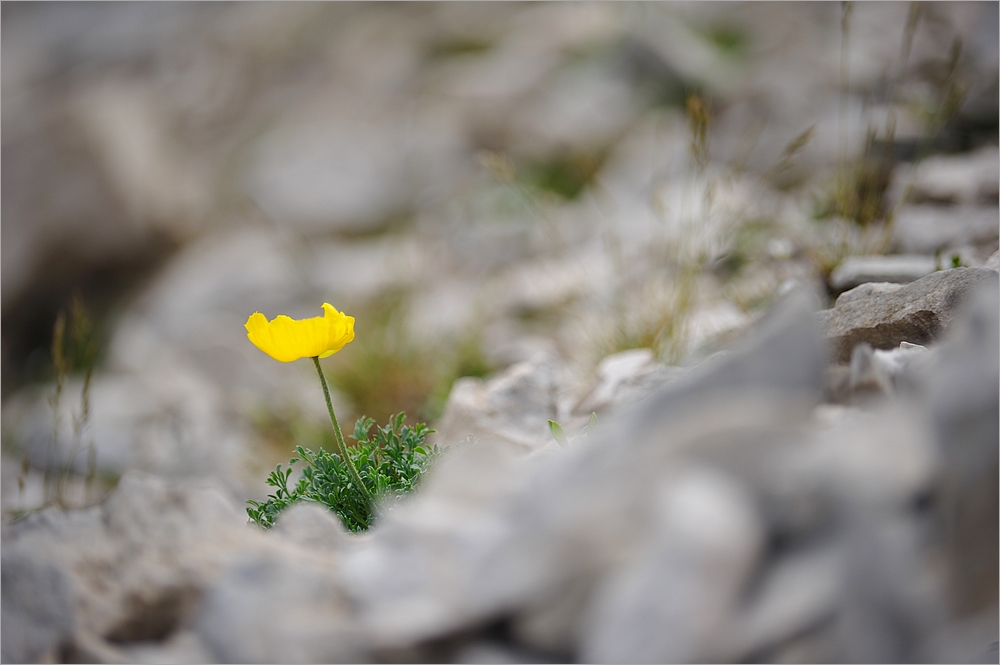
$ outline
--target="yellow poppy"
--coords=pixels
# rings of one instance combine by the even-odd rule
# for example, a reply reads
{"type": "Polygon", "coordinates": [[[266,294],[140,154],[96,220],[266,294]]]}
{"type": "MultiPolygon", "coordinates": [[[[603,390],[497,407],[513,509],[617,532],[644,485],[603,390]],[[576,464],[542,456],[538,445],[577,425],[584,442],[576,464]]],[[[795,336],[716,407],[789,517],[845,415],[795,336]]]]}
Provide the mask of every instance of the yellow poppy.
{"type": "Polygon", "coordinates": [[[332,305],[323,303],[324,316],[297,320],[284,315],[279,315],[270,322],[259,312],[254,312],[245,324],[249,340],[258,348],[276,360],[283,362],[288,362],[307,357],[315,357],[324,358],[338,351],[354,339],[354,318],[336,310],[332,305]]]}

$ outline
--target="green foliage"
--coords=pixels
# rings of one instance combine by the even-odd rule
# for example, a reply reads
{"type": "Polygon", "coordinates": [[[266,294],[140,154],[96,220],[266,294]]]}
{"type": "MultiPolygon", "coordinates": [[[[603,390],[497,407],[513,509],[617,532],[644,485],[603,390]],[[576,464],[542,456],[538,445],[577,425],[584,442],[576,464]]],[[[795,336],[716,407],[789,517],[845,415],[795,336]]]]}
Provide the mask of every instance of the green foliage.
{"type": "MultiPolygon", "coordinates": [[[[285,470],[280,463],[267,479],[267,484],[277,490],[264,501],[248,501],[247,513],[252,520],[264,528],[269,528],[282,510],[299,501],[311,501],[322,504],[338,514],[348,529],[355,532],[365,531],[374,522],[376,507],[369,503],[364,494],[355,484],[348,467],[337,453],[321,449],[317,452],[297,445],[296,453],[285,470]],[[292,465],[303,460],[306,465],[297,483],[289,487],[292,465]]],[[[404,425],[405,412],[390,416],[387,426],[373,428],[374,420],[365,416],[357,420],[352,438],[358,442],[347,450],[367,490],[381,504],[386,499],[397,498],[414,489],[421,475],[441,451],[438,447],[425,445],[426,436],[431,432],[425,424],[404,425]]]]}

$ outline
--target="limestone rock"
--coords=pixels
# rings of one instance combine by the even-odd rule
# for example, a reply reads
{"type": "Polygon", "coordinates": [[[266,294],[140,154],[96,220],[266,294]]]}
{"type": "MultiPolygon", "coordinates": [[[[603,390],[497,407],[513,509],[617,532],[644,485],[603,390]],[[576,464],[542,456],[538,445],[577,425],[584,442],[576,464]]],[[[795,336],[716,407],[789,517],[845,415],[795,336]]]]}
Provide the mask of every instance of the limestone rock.
{"type": "Polygon", "coordinates": [[[890,349],[905,341],[916,344],[924,344],[938,338],[949,326],[960,303],[980,285],[997,281],[996,273],[984,269],[961,268],[937,272],[905,286],[880,283],[867,283],[841,294],[832,309],[824,310],[818,314],[825,336],[830,341],[834,361],[847,362],[855,345],[865,341],[875,348],[890,349]]]}
{"type": "MultiPolygon", "coordinates": [[[[336,625],[308,624],[292,615],[294,607],[310,605],[295,594],[315,594],[334,585],[329,554],[307,552],[297,543],[267,536],[246,524],[246,517],[219,488],[193,483],[172,484],[156,477],[132,472],[125,475],[112,495],[99,506],[80,511],[64,512],[51,508],[3,528],[3,621],[5,638],[3,659],[18,662],[33,661],[61,648],[74,659],[120,662],[175,657],[247,660],[281,658],[258,643],[248,643],[240,628],[259,633],[265,623],[278,633],[293,634],[292,623],[277,623],[274,617],[284,614],[308,635],[330,628],[324,639],[304,640],[301,649],[315,649],[295,658],[308,661],[358,659],[357,643],[327,639],[336,633],[336,625]],[[280,558],[278,572],[241,573],[249,562],[280,558]],[[285,589],[288,608],[271,602],[276,584],[285,589]],[[213,609],[219,598],[229,599],[236,593],[227,611],[213,609]],[[227,590],[230,579],[242,580],[239,593],[227,590]],[[198,636],[178,634],[187,625],[194,625],[198,636]],[[149,644],[166,640],[160,648],[149,644]],[[259,594],[248,600],[259,586],[259,594]]],[[[291,648],[273,636],[271,648],[291,648]]],[[[331,592],[322,601],[336,604],[336,595],[331,592]]],[[[319,600],[310,610],[319,614],[319,600]]]]}
{"type": "MultiPolygon", "coordinates": [[[[951,155],[936,155],[929,157],[914,167],[916,170],[909,199],[915,203],[968,204],[996,203],[999,194],[997,185],[1000,180],[1000,156],[996,145],[988,145],[971,152],[951,155]]],[[[902,169],[898,178],[904,181],[911,175],[902,169]]]]}
{"type": "Polygon", "coordinates": [[[336,551],[350,546],[351,536],[339,518],[325,506],[309,502],[300,502],[287,508],[280,513],[272,529],[268,530],[269,535],[286,539],[303,547],[328,551],[336,551]]]}
{"type": "Polygon", "coordinates": [[[936,271],[938,267],[935,257],[922,255],[892,255],[888,256],[847,257],[833,272],[830,277],[830,285],[837,291],[850,289],[867,282],[909,283],[936,271]]]}
{"type": "Polygon", "coordinates": [[[990,256],[984,264],[983,268],[993,270],[1000,273],[1000,250],[998,250],[990,256]]]}
{"type": "Polygon", "coordinates": [[[208,647],[216,662],[278,662],[301,663],[332,662],[362,662],[368,659],[364,648],[365,640],[349,617],[349,608],[334,568],[320,558],[292,557],[275,553],[259,554],[241,556],[205,590],[203,601],[192,621],[193,629],[208,647]]]}
{"type": "Polygon", "coordinates": [[[46,657],[53,658],[55,653],[72,634],[76,623],[72,607],[75,596],[75,589],[71,576],[50,561],[40,560],[32,552],[11,552],[5,549],[2,559],[2,660],[9,663],[22,662],[37,662],[46,657]]]}
{"type": "Polygon", "coordinates": [[[559,379],[557,361],[551,356],[537,354],[532,360],[516,364],[488,381],[472,378],[460,379],[454,383],[434,440],[445,445],[467,440],[470,436],[481,442],[499,441],[527,450],[535,449],[547,443],[551,437],[547,424],[548,419],[558,419],[559,379]]]}
{"type": "Polygon", "coordinates": [[[642,399],[685,372],[682,368],[666,366],[656,362],[651,349],[632,349],[607,356],[598,364],[596,381],[590,390],[573,409],[573,413],[579,415],[588,415],[592,412],[617,411],[642,399]]]}
{"type": "Polygon", "coordinates": [[[946,207],[935,205],[905,205],[899,212],[893,226],[893,242],[901,252],[930,254],[949,247],[957,247],[971,244],[996,243],[999,234],[998,225],[1000,214],[996,206],[959,205],[946,207]]]}
{"type": "Polygon", "coordinates": [[[764,530],[752,499],[739,484],[721,474],[694,468],[687,471],[661,492],[649,539],[632,557],[624,560],[596,593],[592,611],[580,628],[582,660],[589,662],[688,662],[707,659],[729,660],[720,639],[726,631],[727,621],[745,582],[756,567],[764,542],[764,530]]]}

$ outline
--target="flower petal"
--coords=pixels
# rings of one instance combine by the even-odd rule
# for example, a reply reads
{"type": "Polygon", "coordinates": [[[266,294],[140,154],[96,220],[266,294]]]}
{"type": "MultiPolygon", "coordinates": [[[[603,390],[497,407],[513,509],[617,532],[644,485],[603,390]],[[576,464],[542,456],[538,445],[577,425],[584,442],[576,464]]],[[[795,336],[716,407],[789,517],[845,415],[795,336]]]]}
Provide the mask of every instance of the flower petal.
{"type": "Polygon", "coordinates": [[[340,350],[345,345],[354,339],[354,319],[338,311],[328,303],[323,303],[324,316],[299,320],[295,320],[285,315],[279,315],[269,323],[262,313],[256,312],[250,316],[245,326],[250,341],[261,350],[273,358],[282,362],[289,362],[306,357],[327,357],[340,350]]]}

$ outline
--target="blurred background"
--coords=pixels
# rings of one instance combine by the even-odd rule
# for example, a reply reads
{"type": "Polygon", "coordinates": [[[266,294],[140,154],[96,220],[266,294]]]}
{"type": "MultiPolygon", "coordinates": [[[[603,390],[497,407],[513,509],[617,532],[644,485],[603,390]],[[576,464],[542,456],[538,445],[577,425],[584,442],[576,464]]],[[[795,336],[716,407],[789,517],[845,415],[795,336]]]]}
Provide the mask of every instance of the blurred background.
{"type": "Polygon", "coordinates": [[[2,298],[3,504],[6,512],[51,500],[51,468],[67,467],[65,501],[92,502],[128,467],[171,476],[217,475],[241,496],[263,496],[266,470],[288,456],[295,442],[324,441],[327,419],[310,363],[278,364],[247,342],[243,325],[251,312],[316,317],[324,300],[356,317],[356,341],[325,362],[345,430],[363,413],[381,420],[398,411],[434,424],[458,376],[487,376],[542,351],[561,357],[581,392],[606,354],[648,347],[664,362],[687,365],[724,344],[795,283],[821,280],[831,298],[852,283],[835,277],[845,256],[898,253],[931,257],[940,266],[980,266],[997,248],[998,11],[996,2],[898,3],[4,3],[2,10],[2,298]]]}

